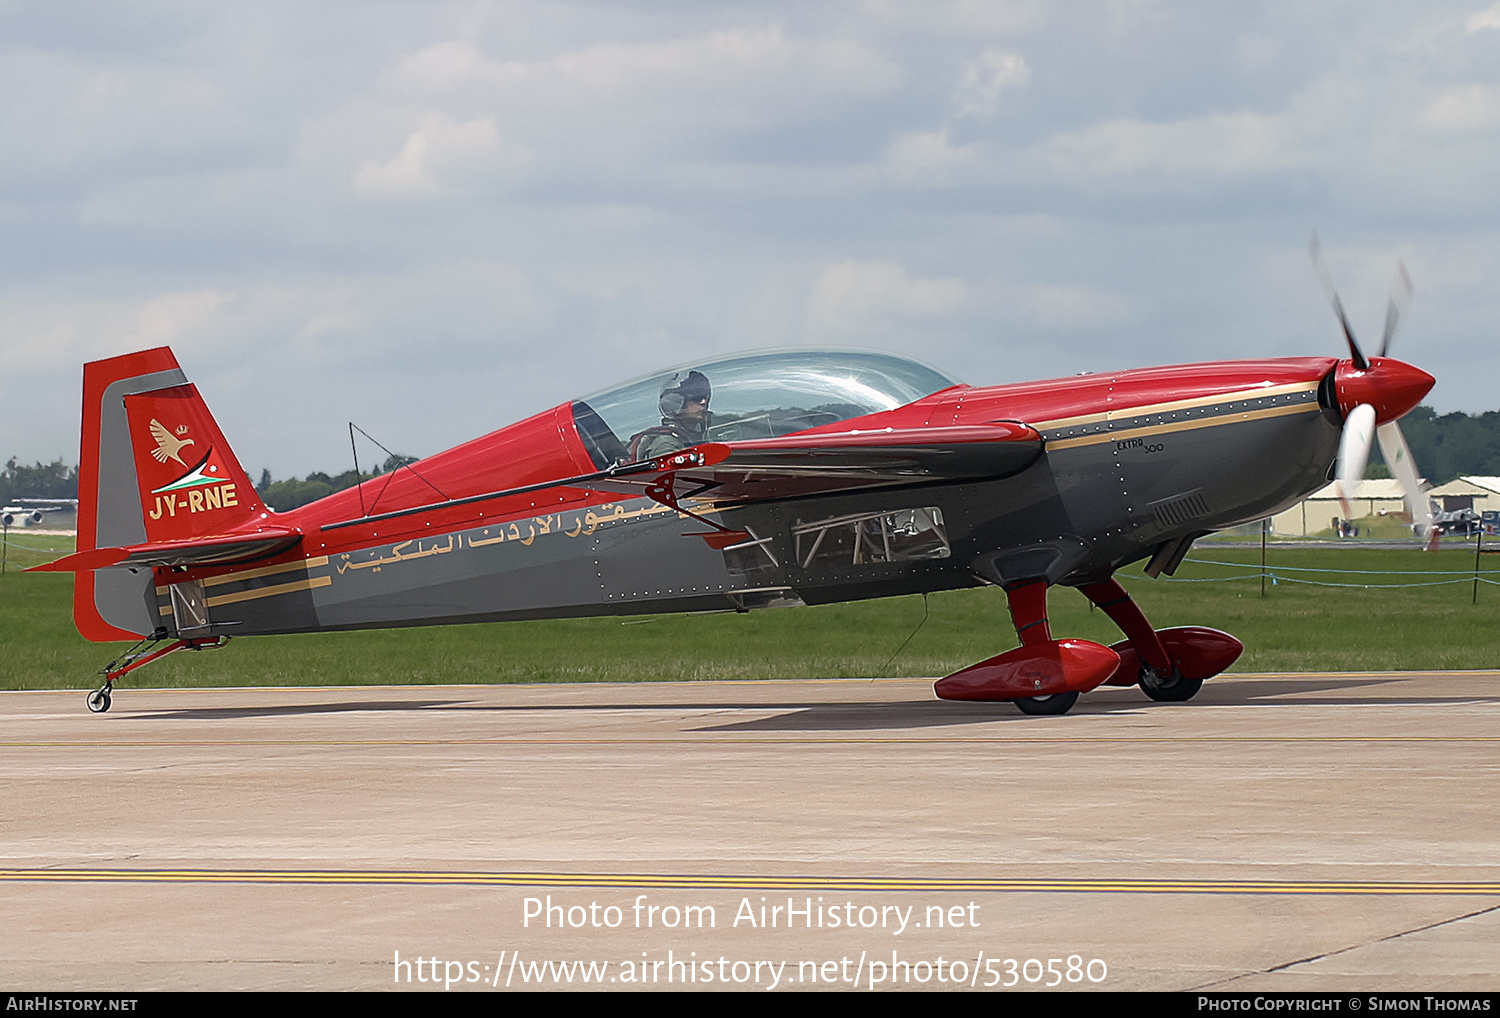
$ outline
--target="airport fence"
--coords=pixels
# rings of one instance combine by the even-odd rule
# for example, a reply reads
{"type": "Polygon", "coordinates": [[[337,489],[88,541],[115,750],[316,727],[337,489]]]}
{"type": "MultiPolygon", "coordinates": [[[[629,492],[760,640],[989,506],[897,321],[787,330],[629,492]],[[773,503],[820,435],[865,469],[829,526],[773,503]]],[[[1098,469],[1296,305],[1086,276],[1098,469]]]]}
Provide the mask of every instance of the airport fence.
{"type": "Polygon", "coordinates": [[[1283,565],[1263,566],[1259,564],[1190,557],[1184,559],[1184,563],[1231,569],[1231,575],[1204,577],[1161,577],[1165,582],[1186,583],[1209,583],[1264,578],[1272,584],[1287,583],[1320,586],[1368,589],[1385,587],[1394,588],[1424,587],[1466,583],[1500,584],[1500,570],[1465,569],[1461,570],[1367,570],[1283,565]],[[1350,581],[1339,581],[1328,578],[1333,575],[1367,578],[1350,581]],[[1374,577],[1400,577],[1393,581],[1376,581],[1374,577]]]}

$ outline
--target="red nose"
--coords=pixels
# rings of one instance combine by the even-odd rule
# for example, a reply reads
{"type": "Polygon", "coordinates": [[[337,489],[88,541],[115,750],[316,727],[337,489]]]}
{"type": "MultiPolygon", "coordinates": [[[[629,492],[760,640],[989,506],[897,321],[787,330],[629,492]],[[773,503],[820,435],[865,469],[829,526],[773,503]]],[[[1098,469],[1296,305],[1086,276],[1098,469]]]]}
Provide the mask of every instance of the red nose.
{"type": "Polygon", "coordinates": [[[1371,357],[1369,370],[1359,371],[1352,361],[1341,361],[1336,368],[1336,394],[1341,411],[1346,415],[1357,405],[1367,403],[1375,408],[1377,424],[1383,424],[1397,419],[1415,407],[1435,383],[1435,378],[1420,369],[1390,358],[1371,357]]]}

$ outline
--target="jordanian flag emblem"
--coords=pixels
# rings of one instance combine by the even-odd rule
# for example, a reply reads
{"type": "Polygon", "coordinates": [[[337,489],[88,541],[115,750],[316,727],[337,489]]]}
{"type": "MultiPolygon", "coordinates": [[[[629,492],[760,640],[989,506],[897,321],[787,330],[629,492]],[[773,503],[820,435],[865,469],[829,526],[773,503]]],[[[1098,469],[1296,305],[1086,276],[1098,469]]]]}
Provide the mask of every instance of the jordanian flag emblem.
{"type": "Polygon", "coordinates": [[[216,449],[211,446],[205,457],[180,478],[162,487],[153,490],[151,494],[156,494],[219,483],[230,480],[230,475],[221,458],[217,456],[216,449]]]}

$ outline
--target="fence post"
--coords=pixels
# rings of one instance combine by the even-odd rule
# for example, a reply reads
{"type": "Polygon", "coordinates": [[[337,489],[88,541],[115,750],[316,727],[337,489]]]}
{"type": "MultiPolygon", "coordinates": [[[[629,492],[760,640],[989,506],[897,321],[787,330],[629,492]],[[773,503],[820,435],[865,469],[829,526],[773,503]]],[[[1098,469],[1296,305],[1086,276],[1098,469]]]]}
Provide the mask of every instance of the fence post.
{"type": "Polygon", "coordinates": [[[1473,590],[1470,604],[1477,605],[1477,593],[1479,581],[1481,548],[1482,548],[1483,528],[1482,522],[1476,536],[1476,549],[1474,567],[1473,590]]]}
{"type": "Polygon", "coordinates": [[[1263,599],[1266,595],[1266,586],[1267,564],[1266,557],[1267,535],[1270,523],[1269,518],[1261,521],[1261,590],[1260,595],[1263,599]]]}

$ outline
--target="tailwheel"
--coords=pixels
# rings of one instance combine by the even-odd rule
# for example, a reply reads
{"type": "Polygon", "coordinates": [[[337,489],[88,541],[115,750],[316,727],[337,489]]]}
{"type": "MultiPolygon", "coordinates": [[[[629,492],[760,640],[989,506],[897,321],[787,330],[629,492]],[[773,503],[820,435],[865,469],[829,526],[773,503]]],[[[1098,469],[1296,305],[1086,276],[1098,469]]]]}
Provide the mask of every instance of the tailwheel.
{"type": "Polygon", "coordinates": [[[86,696],[86,704],[89,711],[95,713],[102,713],[108,711],[111,705],[111,686],[107,684],[91,692],[86,696]]]}
{"type": "Polygon", "coordinates": [[[1012,701],[1021,712],[1032,716],[1053,715],[1064,715],[1077,703],[1079,692],[1071,691],[1044,696],[1018,698],[1012,701]]]}
{"type": "Polygon", "coordinates": [[[201,650],[225,646],[229,641],[229,636],[189,637],[178,639],[164,647],[157,647],[170,637],[166,628],[160,628],[115,659],[100,672],[105,678],[104,685],[87,695],[86,704],[90,712],[101,713],[108,711],[111,705],[113,682],[134,670],[179,650],[201,650]]]}
{"type": "Polygon", "coordinates": [[[1149,666],[1143,665],[1140,672],[1139,687],[1151,699],[1161,702],[1185,702],[1195,696],[1202,688],[1203,678],[1190,679],[1183,676],[1175,669],[1167,676],[1163,677],[1149,666]]]}

